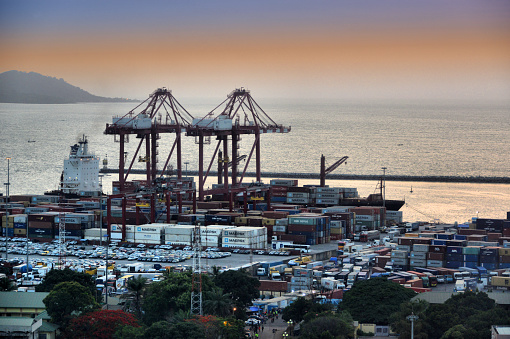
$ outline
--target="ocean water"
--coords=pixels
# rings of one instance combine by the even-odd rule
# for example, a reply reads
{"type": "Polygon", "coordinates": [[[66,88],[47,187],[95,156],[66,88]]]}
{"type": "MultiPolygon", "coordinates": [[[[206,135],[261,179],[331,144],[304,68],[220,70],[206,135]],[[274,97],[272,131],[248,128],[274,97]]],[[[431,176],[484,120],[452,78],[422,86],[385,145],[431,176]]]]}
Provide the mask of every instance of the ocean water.
{"type": "MultiPolygon", "coordinates": [[[[509,177],[510,159],[510,104],[471,104],[448,102],[404,102],[398,103],[376,102],[347,102],[262,100],[254,99],[275,122],[292,128],[289,134],[266,134],[262,136],[262,171],[293,173],[319,173],[321,153],[325,155],[327,164],[331,164],[344,155],[348,156],[347,164],[336,169],[334,173],[351,174],[382,175],[382,167],[387,167],[386,175],[509,177]]],[[[70,147],[84,134],[88,137],[90,150],[102,158],[107,157],[110,168],[118,167],[119,145],[111,135],[103,135],[106,123],[111,123],[113,116],[122,116],[135,107],[136,103],[90,103],[86,104],[48,105],[0,104],[0,182],[7,182],[7,157],[10,157],[10,194],[42,194],[45,190],[57,189],[64,159],[68,156],[70,147]]],[[[406,220],[440,220],[446,222],[463,222],[472,217],[505,218],[510,208],[510,184],[472,184],[387,181],[386,195],[388,199],[405,199],[408,204],[402,208],[406,220]]],[[[224,100],[177,100],[195,117],[202,117],[224,100]]],[[[198,148],[193,137],[183,137],[182,161],[189,161],[188,170],[198,170],[198,148]]],[[[327,180],[329,186],[357,187],[360,195],[365,196],[374,192],[376,181],[327,180]]],[[[161,135],[159,142],[159,168],[163,165],[173,143],[173,135],[161,135]]],[[[250,136],[242,136],[239,153],[249,155],[254,139],[250,136]]],[[[140,140],[131,135],[126,148],[129,163],[140,140]]],[[[205,148],[206,169],[217,142],[212,140],[205,148]]],[[[103,177],[103,186],[106,192],[111,192],[111,180],[117,180],[116,174],[103,177]]],[[[300,184],[315,184],[319,180],[300,180],[300,184]]],[[[254,158],[246,171],[255,171],[254,158]]],[[[135,162],[134,168],[142,168],[142,163],[135,162]]],[[[175,166],[175,157],[169,161],[175,166]]],[[[2,186],[0,192],[6,193],[2,186]]]]}

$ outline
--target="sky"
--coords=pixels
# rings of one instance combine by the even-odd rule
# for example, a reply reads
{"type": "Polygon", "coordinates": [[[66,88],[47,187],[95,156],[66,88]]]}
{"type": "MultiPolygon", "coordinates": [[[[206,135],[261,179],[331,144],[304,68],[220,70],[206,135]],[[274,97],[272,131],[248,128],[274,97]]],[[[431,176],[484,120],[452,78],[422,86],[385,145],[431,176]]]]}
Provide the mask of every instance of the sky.
{"type": "Polygon", "coordinates": [[[240,1],[221,0],[209,1],[182,0],[114,1],[76,1],[0,0],[0,73],[11,70],[37,73],[62,79],[95,95],[144,99],[158,87],[168,87],[177,98],[223,98],[235,88],[244,87],[250,90],[255,98],[342,99],[411,99],[510,100],[510,0],[438,0],[420,1],[398,0],[333,1],[275,0],[240,1]]]}

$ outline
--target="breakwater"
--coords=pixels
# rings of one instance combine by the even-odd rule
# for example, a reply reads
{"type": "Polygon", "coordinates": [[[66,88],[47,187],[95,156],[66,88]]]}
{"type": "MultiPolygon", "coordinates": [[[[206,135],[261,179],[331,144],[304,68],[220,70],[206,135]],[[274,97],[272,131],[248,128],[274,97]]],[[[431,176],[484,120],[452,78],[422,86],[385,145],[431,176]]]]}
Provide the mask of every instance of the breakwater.
{"type": "MultiPolygon", "coordinates": [[[[417,176],[392,175],[385,175],[385,181],[398,181],[421,182],[441,182],[464,183],[504,184],[510,184],[510,177],[485,177],[479,176],[475,177],[471,176],[417,176]]],[[[274,172],[262,172],[260,176],[267,178],[279,178],[302,179],[320,179],[319,173],[296,173],[274,172]]],[[[363,175],[341,174],[330,174],[325,178],[328,180],[370,180],[377,181],[381,179],[381,175],[363,175]]],[[[143,169],[133,169],[129,172],[132,174],[144,174],[147,172],[143,169]]],[[[100,173],[118,173],[118,169],[101,169],[100,173]]],[[[255,178],[256,176],[255,172],[246,172],[245,177],[255,178]]],[[[197,176],[199,171],[192,171],[188,170],[186,175],[197,176]]],[[[213,171],[209,172],[209,176],[217,176],[217,171],[213,171]]]]}

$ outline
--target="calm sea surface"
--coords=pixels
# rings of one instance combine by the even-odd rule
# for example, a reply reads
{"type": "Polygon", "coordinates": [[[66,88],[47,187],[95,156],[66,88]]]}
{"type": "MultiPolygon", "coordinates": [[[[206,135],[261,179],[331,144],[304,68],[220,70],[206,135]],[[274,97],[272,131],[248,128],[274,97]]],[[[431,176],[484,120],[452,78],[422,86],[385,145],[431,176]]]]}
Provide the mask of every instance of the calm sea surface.
{"type": "MultiPolygon", "coordinates": [[[[485,176],[510,177],[510,104],[406,103],[376,103],[307,101],[291,102],[258,99],[254,96],[258,103],[273,120],[292,129],[289,134],[267,134],[262,137],[262,171],[318,174],[321,154],[325,154],[328,165],[345,155],[349,156],[347,163],[333,173],[377,175],[382,174],[381,167],[387,167],[386,175],[436,176],[485,176]]],[[[106,124],[111,122],[112,116],[123,115],[135,107],[137,103],[107,104],[41,105],[0,104],[0,182],[7,182],[7,157],[11,157],[10,164],[11,194],[41,194],[45,191],[57,188],[64,161],[70,148],[83,133],[89,138],[89,149],[102,158],[107,157],[111,168],[117,167],[119,144],[114,142],[114,137],[103,134],[106,124]]],[[[387,199],[405,199],[408,204],[402,208],[405,220],[424,220],[439,219],[446,222],[463,222],[477,215],[481,218],[505,218],[510,208],[510,185],[413,182],[388,182],[386,194],[387,199]]],[[[177,100],[195,117],[202,117],[223,100],[177,100]]],[[[189,161],[188,170],[198,170],[198,148],[193,137],[183,137],[183,161],[189,161]]],[[[374,192],[376,185],[374,181],[329,180],[329,186],[357,187],[360,195],[365,196],[374,192]]],[[[162,135],[159,144],[160,168],[165,161],[173,142],[173,135],[162,135]]],[[[242,139],[239,154],[249,155],[254,137],[246,136],[242,139]]],[[[138,144],[138,139],[132,136],[126,150],[130,160],[138,144]]],[[[111,180],[117,180],[116,174],[102,178],[105,192],[111,192],[111,180]]],[[[213,140],[206,148],[206,168],[217,142],[213,140]]],[[[300,184],[317,184],[319,180],[300,180],[300,184]]],[[[255,171],[253,159],[247,171],[255,171]]],[[[142,168],[140,163],[135,163],[135,168],[142,168]]],[[[3,186],[0,192],[6,193],[3,186]]],[[[176,164],[172,158],[170,164],[176,164]]]]}

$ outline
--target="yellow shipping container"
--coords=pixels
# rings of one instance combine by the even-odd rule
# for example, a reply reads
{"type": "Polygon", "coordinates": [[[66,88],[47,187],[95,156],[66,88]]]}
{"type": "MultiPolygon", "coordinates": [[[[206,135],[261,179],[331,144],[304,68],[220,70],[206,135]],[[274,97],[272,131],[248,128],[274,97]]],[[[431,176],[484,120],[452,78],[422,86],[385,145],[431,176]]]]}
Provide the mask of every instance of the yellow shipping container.
{"type": "Polygon", "coordinates": [[[235,224],[238,225],[247,225],[248,223],[248,218],[244,217],[236,217],[235,220],[235,224]]]}
{"type": "Polygon", "coordinates": [[[340,234],[342,234],[342,229],[340,228],[331,228],[331,229],[330,233],[335,235],[340,234]]]}
{"type": "Polygon", "coordinates": [[[405,237],[418,237],[420,236],[416,233],[407,233],[406,232],[405,237]]]}
{"type": "Polygon", "coordinates": [[[501,287],[510,287],[510,277],[494,276],[491,279],[491,285],[501,287]]]}
{"type": "Polygon", "coordinates": [[[26,229],[14,228],[14,235],[26,235],[26,229]]]}
{"type": "Polygon", "coordinates": [[[263,218],[262,224],[265,226],[274,226],[276,222],[276,219],[268,218],[263,218]]]}
{"type": "Polygon", "coordinates": [[[502,256],[510,256],[510,248],[499,248],[499,255],[502,256]]]}

